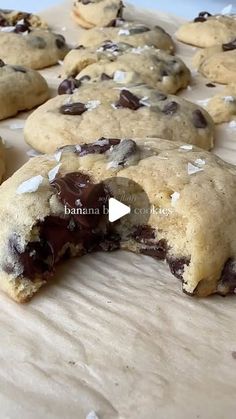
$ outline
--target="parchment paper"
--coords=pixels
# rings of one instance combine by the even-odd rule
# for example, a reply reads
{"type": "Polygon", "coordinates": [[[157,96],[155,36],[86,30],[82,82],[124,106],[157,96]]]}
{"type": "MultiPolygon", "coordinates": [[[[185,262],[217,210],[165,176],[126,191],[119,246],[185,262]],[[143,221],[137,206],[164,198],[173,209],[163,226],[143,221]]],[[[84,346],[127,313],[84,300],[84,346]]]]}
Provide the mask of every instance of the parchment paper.
{"type": "MultiPolygon", "coordinates": [[[[144,256],[135,255],[124,252],[117,252],[112,254],[98,253],[65,263],[58,270],[56,278],[27,305],[18,305],[0,293],[0,328],[1,332],[0,355],[0,417],[5,419],[58,418],[85,419],[89,412],[96,411],[98,419],[197,419],[234,419],[236,406],[236,325],[235,314],[236,296],[224,298],[216,296],[201,301],[182,294],[178,280],[171,276],[165,264],[144,256]]],[[[8,149],[8,177],[29,158],[26,153],[29,148],[24,144],[22,130],[13,125],[23,123],[28,114],[22,113],[16,118],[8,119],[0,124],[0,133],[12,148],[8,149]]],[[[78,44],[80,30],[69,20],[71,1],[42,13],[55,30],[64,34],[73,45],[78,44]]],[[[218,128],[215,152],[229,161],[236,163],[236,131],[225,124],[218,128]]],[[[144,12],[128,7],[126,11],[128,17],[135,17],[144,22],[160,24],[173,34],[180,23],[180,19],[162,14],[144,12]]],[[[182,95],[194,101],[207,99],[221,88],[205,88],[206,80],[194,74],[191,89],[184,91],[182,95]]],[[[60,66],[41,71],[53,90],[59,83],[60,66]]],[[[195,49],[178,44],[178,52],[188,65],[195,49]]]]}

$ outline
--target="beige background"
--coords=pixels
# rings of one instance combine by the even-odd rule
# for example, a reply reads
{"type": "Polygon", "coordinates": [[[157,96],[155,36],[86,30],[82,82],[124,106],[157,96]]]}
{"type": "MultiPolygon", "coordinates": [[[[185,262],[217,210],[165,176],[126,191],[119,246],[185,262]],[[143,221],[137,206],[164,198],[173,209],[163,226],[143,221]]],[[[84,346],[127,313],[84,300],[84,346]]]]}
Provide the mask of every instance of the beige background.
{"type": "MultiPolygon", "coordinates": [[[[165,264],[156,262],[150,258],[121,252],[111,254],[95,254],[65,264],[58,269],[57,278],[27,305],[19,306],[0,293],[0,328],[1,332],[0,355],[0,418],[18,419],[45,418],[72,418],[83,419],[92,410],[96,411],[99,419],[196,419],[231,419],[235,419],[236,361],[231,354],[236,348],[236,297],[221,298],[216,296],[202,301],[182,295],[179,281],[169,274],[165,264]]],[[[0,132],[8,144],[8,176],[29,158],[26,153],[28,148],[23,141],[22,129],[13,129],[15,124],[23,124],[27,113],[0,123],[0,132]]],[[[70,2],[43,13],[55,30],[64,34],[72,45],[79,43],[79,29],[74,26],[69,16],[70,2]]],[[[236,162],[236,131],[225,124],[217,128],[217,138],[215,152],[231,162],[236,162]]],[[[160,24],[173,34],[180,23],[180,19],[160,14],[155,15],[127,9],[127,16],[136,16],[144,22],[160,24]]],[[[191,90],[187,90],[181,94],[194,101],[208,98],[219,90],[205,87],[206,81],[194,73],[191,90]]],[[[57,66],[43,72],[53,90],[58,85],[61,68],[57,66]]],[[[178,52],[189,65],[194,48],[178,45],[178,52]]]]}

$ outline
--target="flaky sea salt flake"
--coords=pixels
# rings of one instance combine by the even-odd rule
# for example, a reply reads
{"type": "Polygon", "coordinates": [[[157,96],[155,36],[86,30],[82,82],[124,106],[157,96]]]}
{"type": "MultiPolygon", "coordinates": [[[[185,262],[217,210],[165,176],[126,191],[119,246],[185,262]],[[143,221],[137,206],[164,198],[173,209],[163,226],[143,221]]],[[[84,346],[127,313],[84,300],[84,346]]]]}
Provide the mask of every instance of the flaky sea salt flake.
{"type": "Polygon", "coordinates": [[[191,163],[188,163],[187,169],[188,173],[188,175],[191,175],[197,173],[201,171],[203,171],[203,169],[196,166],[191,163]]]}
{"type": "Polygon", "coordinates": [[[180,193],[178,192],[174,192],[171,196],[171,205],[174,206],[179,199],[180,197],[180,193]]]}
{"type": "Polygon", "coordinates": [[[61,163],[60,163],[48,172],[48,178],[51,183],[56,177],[56,176],[58,173],[61,166],[61,163]]]}
{"type": "Polygon", "coordinates": [[[37,191],[39,187],[42,183],[44,178],[40,175],[37,175],[21,183],[17,189],[16,193],[19,194],[32,193],[37,191]]]}

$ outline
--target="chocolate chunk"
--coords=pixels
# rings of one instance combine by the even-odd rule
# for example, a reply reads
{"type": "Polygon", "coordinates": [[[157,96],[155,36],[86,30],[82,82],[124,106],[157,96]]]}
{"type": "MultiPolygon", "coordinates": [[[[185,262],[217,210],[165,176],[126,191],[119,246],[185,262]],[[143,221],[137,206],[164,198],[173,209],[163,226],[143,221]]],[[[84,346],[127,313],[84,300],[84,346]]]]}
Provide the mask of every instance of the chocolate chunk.
{"type": "Polygon", "coordinates": [[[12,66],[12,68],[13,68],[15,72],[20,72],[25,74],[26,72],[27,74],[27,71],[24,67],[20,66],[12,66]]]}
{"type": "Polygon", "coordinates": [[[156,258],[160,260],[164,260],[166,258],[167,250],[167,244],[165,239],[162,239],[157,242],[158,243],[154,243],[151,245],[146,245],[146,247],[140,249],[140,253],[156,258]]]}
{"type": "Polygon", "coordinates": [[[176,277],[181,280],[183,280],[183,275],[185,267],[186,265],[187,267],[190,263],[190,258],[182,257],[184,258],[175,258],[171,256],[172,257],[167,257],[167,262],[169,266],[171,273],[176,277]]]}
{"type": "Polygon", "coordinates": [[[62,81],[58,88],[58,93],[59,95],[66,94],[71,94],[73,93],[75,89],[79,88],[81,84],[80,81],[77,80],[73,78],[69,78],[71,79],[66,79],[62,81]]]}
{"type": "Polygon", "coordinates": [[[117,18],[122,19],[123,19],[123,10],[125,7],[124,3],[121,1],[120,4],[120,6],[117,13],[117,18]]]}
{"type": "Polygon", "coordinates": [[[131,237],[135,239],[137,242],[142,243],[148,243],[151,241],[152,241],[152,243],[155,238],[155,230],[151,227],[147,225],[143,226],[138,226],[132,234],[131,237]]]}
{"type": "Polygon", "coordinates": [[[87,5],[92,3],[92,1],[90,0],[79,0],[83,5],[87,5]]]}
{"type": "Polygon", "coordinates": [[[120,235],[115,233],[111,233],[104,237],[103,239],[99,244],[97,250],[101,250],[107,252],[115,251],[116,250],[120,249],[120,245],[121,239],[120,235]]]}
{"type": "Polygon", "coordinates": [[[193,111],[192,115],[193,117],[193,123],[195,127],[200,129],[202,128],[206,128],[208,124],[206,119],[201,110],[197,109],[198,110],[193,111]]]}
{"type": "Polygon", "coordinates": [[[103,51],[119,52],[119,48],[118,44],[114,43],[111,41],[107,41],[101,46],[103,47],[101,47],[103,51]]]}
{"type": "Polygon", "coordinates": [[[55,41],[56,45],[58,49],[61,49],[65,47],[65,41],[66,43],[64,36],[60,35],[57,35],[57,37],[55,41]]]}
{"type": "Polygon", "coordinates": [[[67,173],[64,177],[58,177],[50,184],[56,189],[59,200],[71,210],[74,210],[73,216],[79,224],[87,228],[95,228],[99,223],[103,216],[103,206],[107,201],[108,193],[103,183],[95,184],[92,181],[89,176],[79,172],[67,173]],[[74,211],[79,208],[82,210],[75,212],[77,211],[74,211]]]}
{"type": "Polygon", "coordinates": [[[114,163],[116,167],[120,166],[124,166],[127,162],[129,158],[137,152],[137,145],[135,141],[128,139],[126,139],[121,141],[118,145],[114,146],[110,154],[110,159],[108,159],[114,163]]]}
{"type": "Polygon", "coordinates": [[[210,88],[216,87],[216,85],[212,83],[207,83],[206,86],[210,88]]]}
{"type": "Polygon", "coordinates": [[[139,98],[129,91],[129,90],[124,89],[120,92],[120,96],[119,100],[116,105],[119,109],[119,107],[124,108],[128,108],[132,110],[136,110],[143,106],[140,102],[140,98],[139,98]]]}
{"type": "Polygon", "coordinates": [[[81,115],[88,110],[85,104],[78,102],[74,102],[76,103],[62,105],[60,108],[60,113],[66,115],[81,115]]]}
{"type": "Polygon", "coordinates": [[[209,12],[205,11],[203,11],[199,13],[198,18],[197,16],[194,20],[194,22],[204,22],[206,21],[208,17],[212,16],[209,12]]]}
{"type": "Polygon", "coordinates": [[[76,151],[77,149],[76,153],[81,157],[85,156],[89,154],[103,154],[109,150],[112,147],[120,143],[120,139],[107,139],[102,137],[100,139],[93,143],[87,144],[83,144],[79,146],[77,146],[76,151]]]}
{"type": "Polygon", "coordinates": [[[102,73],[101,76],[101,80],[103,81],[110,80],[113,78],[111,77],[105,73],[102,73]]]}
{"type": "Polygon", "coordinates": [[[129,31],[130,35],[134,35],[143,33],[147,32],[151,30],[149,27],[140,25],[141,26],[138,26],[134,28],[130,28],[129,31]]]}
{"type": "Polygon", "coordinates": [[[33,47],[40,49],[42,49],[46,48],[47,44],[45,40],[42,37],[38,36],[33,36],[30,38],[30,42],[33,47]]]}
{"type": "Polygon", "coordinates": [[[177,102],[173,101],[172,101],[168,103],[167,103],[162,110],[163,113],[167,115],[171,115],[171,116],[177,112],[179,105],[177,102]]]}
{"type": "Polygon", "coordinates": [[[13,32],[18,33],[31,32],[29,23],[28,22],[24,20],[24,23],[20,24],[17,23],[13,32]]]}
{"type": "Polygon", "coordinates": [[[227,51],[234,50],[236,49],[236,37],[235,39],[228,43],[223,44],[222,47],[223,51],[227,51]]]}
{"type": "Polygon", "coordinates": [[[4,61],[1,59],[0,60],[0,67],[4,67],[5,65],[4,61]]]}
{"type": "Polygon", "coordinates": [[[220,281],[219,279],[217,290],[218,294],[223,295],[225,295],[229,293],[234,293],[234,292],[236,288],[236,260],[231,258],[229,259],[228,259],[224,266],[221,276],[220,281]]]}
{"type": "Polygon", "coordinates": [[[167,98],[168,97],[164,94],[159,92],[156,94],[157,100],[162,101],[166,100],[167,98]]]}
{"type": "Polygon", "coordinates": [[[7,20],[2,16],[0,16],[0,27],[4,27],[8,26],[7,20]]]}

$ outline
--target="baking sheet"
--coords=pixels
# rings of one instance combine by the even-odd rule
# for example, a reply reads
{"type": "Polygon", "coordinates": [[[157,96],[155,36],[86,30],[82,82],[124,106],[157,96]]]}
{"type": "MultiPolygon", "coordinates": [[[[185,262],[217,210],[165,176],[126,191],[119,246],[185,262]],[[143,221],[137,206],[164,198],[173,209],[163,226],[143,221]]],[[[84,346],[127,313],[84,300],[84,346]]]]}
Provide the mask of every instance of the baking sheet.
{"type": "MultiPolygon", "coordinates": [[[[59,267],[55,280],[26,305],[18,305],[0,293],[0,327],[1,333],[0,356],[0,417],[5,419],[58,418],[68,418],[85,419],[90,412],[95,411],[99,419],[190,419],[194,418],[211,419],[235,418],[236,364],[235,296],[224,298],[216,296],[201,301],[181,294],[180,283],[169,273],[165,263],[155,261],[148,257],[124,252],[117,252],[112,254],[98,253],[68,262],[59,267]]],[[[21,127],[28,113],[22,113],[16,118],[12,118],[0,123],[0,133],[10,147],[8,151],[8,177],[30,157],[25,152],[30,149],[24,144],[21,127]]],[[[79,42],[79,30],[69,18],[71,2],[67,2],[42,14],[57,31],[65,34],[72,46],[79,42]]],[[[227,160],[236,163],[236,131],[225,124],[217,128],[217,138],[215,152],[227,160]]],[[[144,22],[160,24],[173,35],[181,20],[172,16],[136,10],[129,6],[126,11],[128,17],[136,17],[144,22]]],[[[192,87],[180,94],[193,101],[203,100],[216,93],[221,88],[207,88],[205,80],[193,73],[192,87]]],[[[59,76],[61,69],[59,65],[41,72],[47,79],[53,92],[60,81],[59,76]]],[[[178,44],[178,52],[188,65],[195,50],[191,47],[178,44]]]]}

